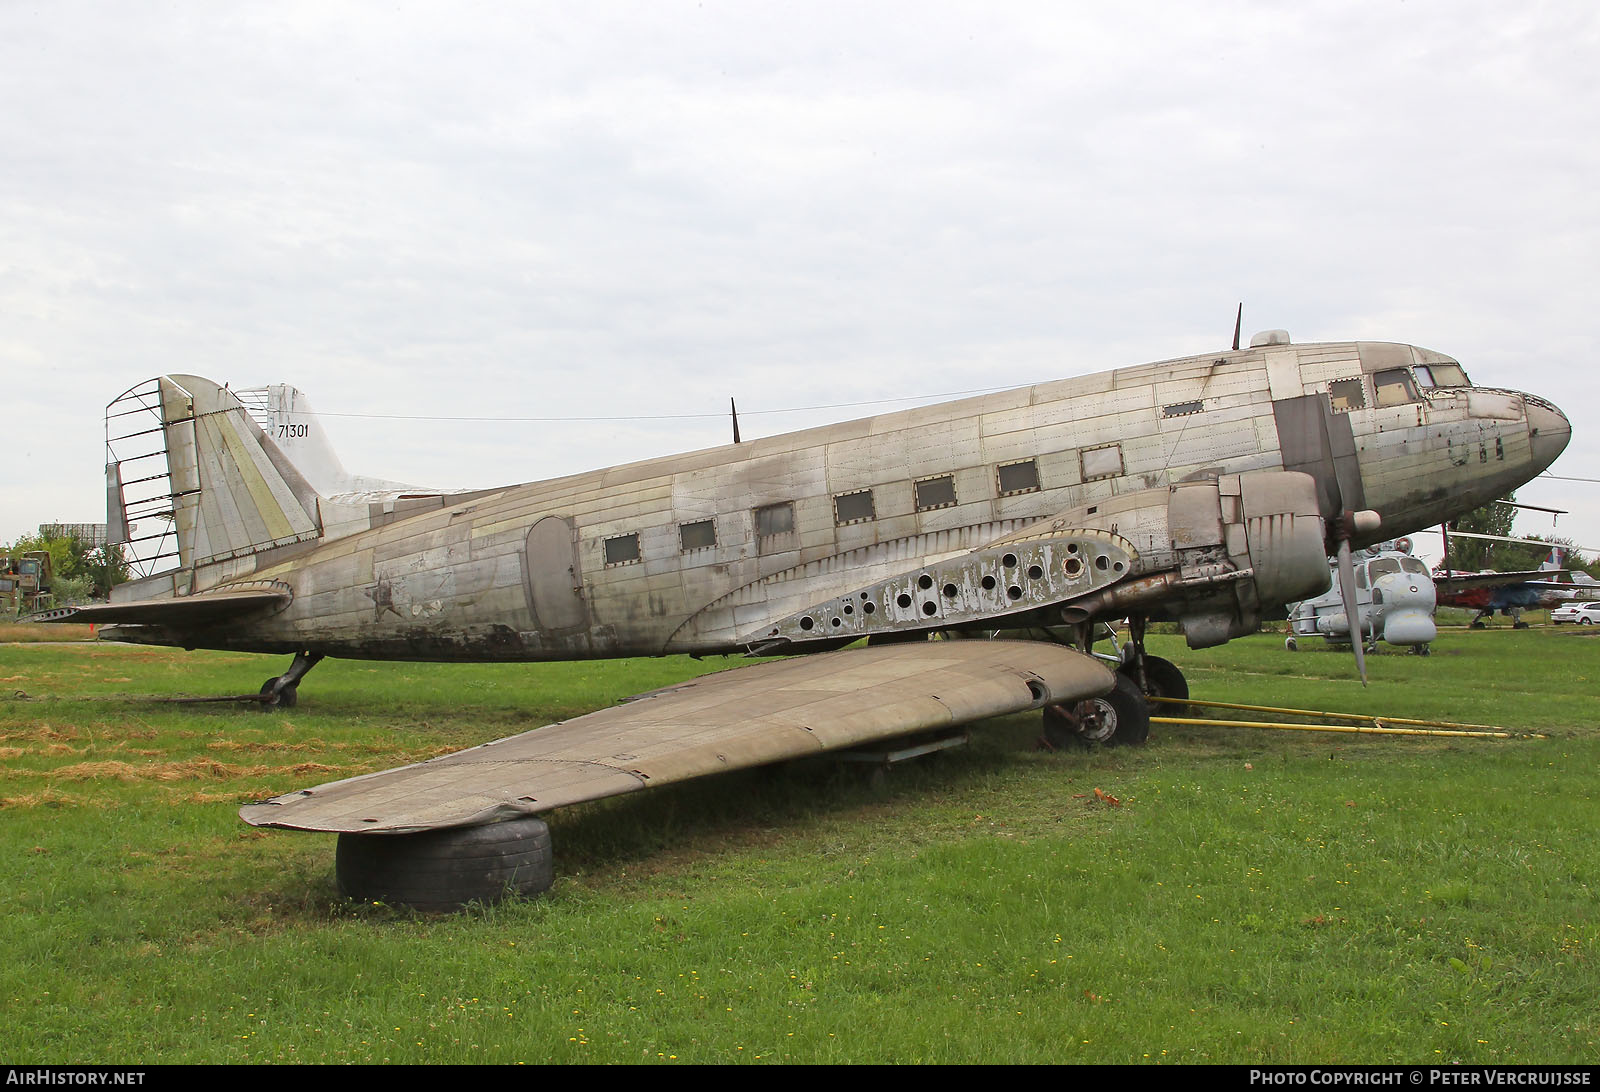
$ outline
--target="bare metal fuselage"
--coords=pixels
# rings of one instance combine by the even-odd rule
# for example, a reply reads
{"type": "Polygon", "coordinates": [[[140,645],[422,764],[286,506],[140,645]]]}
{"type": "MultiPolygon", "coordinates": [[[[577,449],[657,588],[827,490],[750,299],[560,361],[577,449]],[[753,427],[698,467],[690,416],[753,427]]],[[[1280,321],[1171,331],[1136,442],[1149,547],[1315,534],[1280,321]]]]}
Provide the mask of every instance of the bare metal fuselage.
{"type": "MultiPolygon", "coordinates": [[[[1388,342],[1270,346],[1139,366],[499,490],[364,505],[318,499],[321,538],[215,561],[202,561],[118,589],[117,601],[136,602],[267,580],[289,589],[293,600],[275,612],[182,631],[158,625],[108,626],[108,638],[160,644],[379,659],[529,661],[727,651],[747,646],[773,621],[904,571],[957,558],[1042,522],[1098,529],[1137,551],[1132,581],[1178,566],[1168,494],[1175,483],[1297,468],[1312,456],[1292,407],[1324,402],[1335,383],[1342,406],[1332,419],[1349,431],[1343,490],[1383,517],[1376,539],[1407,533],[1482,505],[1528,480],[1561,453],[1571,430],[1557,408],[1531,395],[1474,387],[1437,387],[1385,398],[1374,378],[1449,358],[1388,342]]],[[[1146,612],[1182,619],[1187,601],[1175,591],[1146,612]]],[[[1102,615],[1126,606],[1101,597],[1102,615]]]]}

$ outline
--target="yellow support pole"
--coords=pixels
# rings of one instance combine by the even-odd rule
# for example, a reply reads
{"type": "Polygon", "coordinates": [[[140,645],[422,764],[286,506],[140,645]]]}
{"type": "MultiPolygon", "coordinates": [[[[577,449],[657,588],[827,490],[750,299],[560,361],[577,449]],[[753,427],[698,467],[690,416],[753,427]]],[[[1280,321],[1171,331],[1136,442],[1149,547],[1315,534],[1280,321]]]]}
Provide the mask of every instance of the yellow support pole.
{"type": "Polygon", "coordinates": [[[1210,726],[1242,727],[1358,734],[1407,735],[1478,738],[1515,738],[1507,731],[1477,731],[1458,729],[1449,730],[1433,728],[1392,728],[1379,725],[1347,725],[1301,724],[1283,722],[1218,720],[1197,718],[1180,718],[1151,716],[1151,724],[1188,724],[1210,726]]]}
{"type": "MultiPolygon", "coordinates": [[[[1152,702],[1303,716],[1325,719],[1342,719],[1363,722],[1370,722],[1376,725],[1389,724],[1400,724],[1456,730],[1473,730],[1492,733],[1510,733],[1502,726],[1472,724],[1359,714],[1252,705],[1188,699],[1178,699],[1150,696],[1152,702]]],[[[1197,723],[1224,723],[1219,721],[1203,721],[1197,723]]]]}

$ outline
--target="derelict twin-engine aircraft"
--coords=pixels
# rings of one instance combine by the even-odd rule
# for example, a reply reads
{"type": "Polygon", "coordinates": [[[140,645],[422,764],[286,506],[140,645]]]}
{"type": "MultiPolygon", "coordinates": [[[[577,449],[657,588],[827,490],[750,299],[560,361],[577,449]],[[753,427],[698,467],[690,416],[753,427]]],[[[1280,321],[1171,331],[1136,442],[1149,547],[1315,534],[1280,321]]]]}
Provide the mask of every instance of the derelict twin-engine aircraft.
{"type": "MultiPolygon", "coordinates": [[[[1556,460],[1571,436],[1564,414],[1537,396],[1471,385],[1459,362],[1434,351],[1393,343],[1295,344],[1275,330],[1248,347],[1079,377],[526,485],[447,495],[301,469],[232,392],[199,376],[169,375],[131,389],[108,407],[108,495],[112,540],[132,540],[147,575],[115,588],[112,603],[49,613],[48,619],[105,622],[108,640],[290,654],[294,662],[262,687],[263,703],[293,705],[303,676],[321,657],[449,661],[538,661],[684,653],[818,653],[711,675],[640,700],[429,762],[299,791],[240,809],[249,824],[340,833],[337,874],[346,893],[434,907],[550,884],[549,833],[535,816],[560,805],[1032,708],[1047,710],[1047,735],[1113,743],[1142,741],[1149,725],[1142,693],[1183,691],[1179,669],[1144,652],[1146,622],[1176,621],[1192,648],[1219,645],[1329,587],[1329,552],[1349,576],[1351,549],[1461,515],[1519,486],[1556,460]],[[1122,671],[1112,671],[1088,654],[1098,622],[1131,619],[1122,671]],[[921,639],[1032,628],[1067,636],[1069,642],[921,639]],[[872,647],[833,652],[864,637],[872,647]]],[[[288,418],[284,440],[307,439],[316,421],[288,418]]]]}

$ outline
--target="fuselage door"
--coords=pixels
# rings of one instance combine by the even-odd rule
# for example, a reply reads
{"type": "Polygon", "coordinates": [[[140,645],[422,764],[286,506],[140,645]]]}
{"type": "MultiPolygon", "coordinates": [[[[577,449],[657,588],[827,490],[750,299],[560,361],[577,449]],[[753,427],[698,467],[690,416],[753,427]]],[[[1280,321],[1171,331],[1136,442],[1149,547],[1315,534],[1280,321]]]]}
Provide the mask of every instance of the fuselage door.
{"type": "Polygon", "coordinates": [[[557,516],[547,516],[536,521],[527,534],[525,550],[525,573],[528,604],[541,631],[554,635],[583,631],[589,627],[587,603],[584,597],[574,527],[570,520],[557,516]]]}

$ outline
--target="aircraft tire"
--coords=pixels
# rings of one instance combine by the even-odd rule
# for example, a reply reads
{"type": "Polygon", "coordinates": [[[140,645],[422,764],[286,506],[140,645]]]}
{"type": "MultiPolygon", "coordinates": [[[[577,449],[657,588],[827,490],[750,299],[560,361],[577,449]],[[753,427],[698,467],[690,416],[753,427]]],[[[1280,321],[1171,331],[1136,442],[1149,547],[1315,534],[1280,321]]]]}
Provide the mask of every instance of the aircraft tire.
{"type": "Polygon", "coordinates": [[[549,827],[539,818],[525,817],[504,822],[412,834],[340,834],[336,851],[336,876],[340,893],[355,900],[407,906],[420,911],[443,912],[457,911],[472,902],[493,903],[509,895],[532,897],[549,889],[553,882],[553,860],[549,827]]]}
{"type": "Polygon", "coordinates": [[[1108,694],[1081,702],[1069,711],[1058,705],[1046,705],[1043,711],[1043,727],[1045,739],[1055,749],[1085,748],[1097,744],[1108,747],[1138,745],[1147,741],[1150,726],[1148,705],[1134,680],[1119,672],[1116,677],[1116,685],[1108,694]],[[1085,731],[1085,722],[1094,725],[1085,731]]]}
{"type": "Polygon", "coordinates": [[[294,708],[297,704],[297,686],[292,685],[283,688],[273,697],[269,697],[278,679],[274,677],[266,681],[262,686],[260,693],[263,699],[261,704],[262,710],[273,709],[287,709],[294,708]]]}
{"type": "MultiPolygon", "coordinates": [[[[1145,656],[1145,667],[1146,695],[1186,702],[1189,696],[1189,689],[1184,675],[1174,662],[1160,657],[1145,656]]],[[[1147,716],[1151,711],[1161,715],[1179,717],[1186,716],[1188,711],[1185,705],[1157,703],[1158,708],[1147,708],[1147,716]]],[[[1124,665],[1118,670],[1132,680],[1136,681],[1133,665],[1124,665]]]]}

